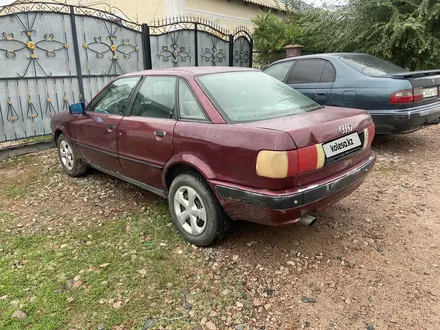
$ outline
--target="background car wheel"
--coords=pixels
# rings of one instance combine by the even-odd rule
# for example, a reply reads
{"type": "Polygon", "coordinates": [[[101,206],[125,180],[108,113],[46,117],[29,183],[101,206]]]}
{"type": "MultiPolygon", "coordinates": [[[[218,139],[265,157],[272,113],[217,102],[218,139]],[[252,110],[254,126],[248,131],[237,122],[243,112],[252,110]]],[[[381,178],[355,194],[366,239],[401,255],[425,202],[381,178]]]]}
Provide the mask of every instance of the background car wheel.
{"type": "Polygon", "coordinates": [[[70,142],[64,134],[61,134],[57,140],[57,144],[60,162],[64,171],[69,175],[73,177],[81,176],[85,174],[87,170],[87,166],[77,154],[75,150],[72,146],[70,142]]]}
{"type": "Polygon", "coordinates": [[[169,206],[173,221],[177,229],[188,242],[198,246],[209,246],[217,239],[222,238],[229,228],[229,220],[223,211],[216,197],[208,185],[201,177],[191,174],[180,174],[172,182],[169,193],[169,206]]]}

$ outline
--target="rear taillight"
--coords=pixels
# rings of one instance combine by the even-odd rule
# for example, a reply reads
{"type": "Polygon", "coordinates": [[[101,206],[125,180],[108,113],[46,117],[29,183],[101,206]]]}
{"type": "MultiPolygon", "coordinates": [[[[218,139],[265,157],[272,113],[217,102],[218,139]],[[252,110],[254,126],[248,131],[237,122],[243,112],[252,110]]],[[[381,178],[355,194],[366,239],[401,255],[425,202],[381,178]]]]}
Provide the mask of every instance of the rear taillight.
{"type": "Polygon", "coordinates": [[[413,88],[415,89],[410,89],[398,91],[392,94],[389,100],[390,105],[391,104],[400,104],[411,103],[423,100],[424,99],[423,88],[413,88]]]}
{"type": "Polygon", "coordinates": [[[283,178],[292,177],[298,174],[309,172],[323,167],[325,162],[325,155],[321,144],[310,146],[296,150],[284,151],[276,151],[264,150],[260,151],[257,157],[256,171],[259,176],[271,178],[283,178]]]}
{"type": "Polygon", "coordinates": [[[291,156],[293,159],[293,151],[288,152],[286,151],[275,151],[263,150],[258,153],[257,159],[256,170],[258,175],[263,177],[274,178],[285,178],[288,176],[289,168],[289,163],[297,164],[296,159],[289,161],[289,157],[288,153],[292,153],[291,156]]]}
{"type": "Polygon", "coordinates": [[[321,144],[317,144],[304,148],[298,149],[298,174],[303,173],[309,172],[323,167],[325,162],[325,155],[321,144]]]}
{"type": "Polygon", "coordinates": [[[414,88],[413,92],[414,96],[414,102],[421,101],[424,99],[423,88],[414,88]]]}
{"type": "Polygon", "coordinates": [[[375,134],[375,125],[373,124],[368,127],[369,128],[364,129],[364,141],[363,148],[364,150],[369,147],[370,147],[373,141],[375,134]]]}

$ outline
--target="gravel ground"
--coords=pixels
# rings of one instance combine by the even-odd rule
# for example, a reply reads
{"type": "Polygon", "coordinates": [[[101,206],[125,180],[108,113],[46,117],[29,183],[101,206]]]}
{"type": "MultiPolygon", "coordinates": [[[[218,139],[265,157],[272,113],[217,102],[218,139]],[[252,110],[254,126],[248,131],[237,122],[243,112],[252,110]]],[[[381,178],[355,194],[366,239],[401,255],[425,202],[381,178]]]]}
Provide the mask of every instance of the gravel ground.
{"type": "Polygon", "coordinates": [[[440,168],[440,156],[437,152],[440,141],[440,127],[436,126],[409,135],[392,137],[378,137],[375,141],[374,148],[378,155],[378,162],[372,174],[358,191],[322,213],[317,224],[309,228],[293,226],[282,228],[269,228],[246,223],[237,224],[233,236],[219,248],[219,255],[238,255],[241,269],[250,272],[246,277],[248,289],[257,299],[258,317],[268,329],[440,329],[440,168]]]}
{"type": "MultiPolygon", "coordinates": [[[[246,316],[246,325],[236,325],[225,316],[212,323],[209,317],[201,317],[197,321],[203,329],[415,329],[440,329],[440,177],[440,155],[436,152],[440,141],[440,127],[434,126],[409,135],[377,138],[373,146],[378,155],[378,162],[373,172],[362,186],[352,195],[323,212],[314,226],[308,228],[297,226],[272,228],[244,222],[235,222],[230,237],[214,248],[189,250],[204,261],[199,274],[210,276],[226,272],[242,283],[247,296],[226,309],[246,316]]],[[[71,186],[73,180],[58,172],[49,178],[42,191],[24,200],[18,197],[2,204],[15,216],[2,220],[0,227],[11,233],[60,230],[69,232],[74,226],[87,230],[87,226],[105,222],[138,205],[151,205],[162,203],[160,199],[137,188],[102,175],[93,175],[71,186]],[[46,214],[47,203],[70,206],[60,207],[57,214],[46,214]],[[77,222],[74,215],[79,213],[90,221],[77,222]]],[[[35,182],[47,180],[38,176],[39,161],[33,158],[32,163],[19,165],[13,170],[0,172],[0,178],[19,173],[26,166],[34,166],[36,171],[35,182]]],[[[48,171],[54,163],[55,151],[41,152],[38,157],[48,171]]],[[[228,289],[221,280],[215,282],[221,295],[228,295],[228,289]]]]}

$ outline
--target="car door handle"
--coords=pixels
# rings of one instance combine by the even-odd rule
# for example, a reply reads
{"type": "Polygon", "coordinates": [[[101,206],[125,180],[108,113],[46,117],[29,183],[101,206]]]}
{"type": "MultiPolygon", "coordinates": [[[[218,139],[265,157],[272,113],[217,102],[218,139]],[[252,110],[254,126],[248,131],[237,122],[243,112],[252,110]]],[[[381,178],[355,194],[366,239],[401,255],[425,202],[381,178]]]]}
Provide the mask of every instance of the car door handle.
{"type": "Polygon", "coordinates": [[[327,92],[317,92],[316,95],[319,96],[326,96],[327,94],[327,92]]]}
{"type": "Polygon", "coordinates": [[[113,124],[108,124],[107,127],[109,129],[114,129],[115,125],[113,124]]]}
{"type": "Polygon", "coordinates": [[[166,136],[166,132],[165,131],[161,131],[157,130],[155,132],[154,130],[154,135],[158,137],[162,137],[166,136]]]}

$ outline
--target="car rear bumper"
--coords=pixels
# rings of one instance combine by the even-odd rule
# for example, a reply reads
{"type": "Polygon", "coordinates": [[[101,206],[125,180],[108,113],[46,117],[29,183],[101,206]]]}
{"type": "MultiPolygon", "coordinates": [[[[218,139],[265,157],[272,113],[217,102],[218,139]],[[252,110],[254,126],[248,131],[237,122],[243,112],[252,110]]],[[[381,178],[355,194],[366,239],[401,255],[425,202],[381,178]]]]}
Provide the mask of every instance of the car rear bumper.
{"type": "Polygon", "coordinates": [[[440,102],[434,103],[417,107],[405,109],[385,110],[370,110],[369,112],[373,119],[376,127],[376,134],[401,134],[410,133],[420,129],[425,126],[439,123],[440,113],[440,102]]]}
{"type": "Polygon", "coordinates": [[[225,211],[231,218],[250,221],[270,225],[284,225],[297,222],[303,215],[320,210],[338,201],[348,195],[359,187],[373,167],[377,156],[373,153],[370,157],[355,166],[348,171],[335,177],[320,182],[302,189],[280,192],[261,190],[225,184],[218,182],[211,182],[225,211]]]}

